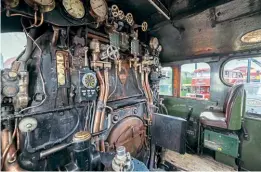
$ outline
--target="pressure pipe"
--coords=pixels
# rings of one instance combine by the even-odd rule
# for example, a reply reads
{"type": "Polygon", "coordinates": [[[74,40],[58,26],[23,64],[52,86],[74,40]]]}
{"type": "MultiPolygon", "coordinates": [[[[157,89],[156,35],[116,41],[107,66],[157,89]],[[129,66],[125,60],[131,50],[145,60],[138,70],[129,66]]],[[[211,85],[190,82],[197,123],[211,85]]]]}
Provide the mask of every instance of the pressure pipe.
{"type": "Polygon", "coordinates": [[[158,5],[152,0],[148,0],[150,3],[151,4],[155,7],[158,11],[159,12],[168,20],[170,20],[170,18],[158,5]]]}
{"type": "Polygon", "coordinates": [[[15,147],[13,143],[9,141],[9,135],[11,135],[11,132],[9,130],[5,129],[1,131],[1,143],[2,159],[3,163],[2,161],[3,166],[1,170],[8,171],[26,171],[20,167],[17,161],[17,159],[16,152],[17,152],[15,147]],[[3,156],[3,155],[7,150],[6,156],[3,156]]]}

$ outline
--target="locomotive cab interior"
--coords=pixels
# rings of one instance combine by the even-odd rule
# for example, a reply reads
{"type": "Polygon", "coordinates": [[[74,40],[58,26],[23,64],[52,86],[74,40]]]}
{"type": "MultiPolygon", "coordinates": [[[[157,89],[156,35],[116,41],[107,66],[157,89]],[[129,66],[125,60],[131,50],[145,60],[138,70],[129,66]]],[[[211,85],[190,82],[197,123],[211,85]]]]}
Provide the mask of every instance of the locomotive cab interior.
{"type": "Polygon", "coordinates": [[[1,47],[0,54],[1,84],[1,170],[6,171],[240,171],[261,171],[261,136],[259,132],[261,127],[261,1],[259,0],[132,0],[1,0],[1,47]]]}

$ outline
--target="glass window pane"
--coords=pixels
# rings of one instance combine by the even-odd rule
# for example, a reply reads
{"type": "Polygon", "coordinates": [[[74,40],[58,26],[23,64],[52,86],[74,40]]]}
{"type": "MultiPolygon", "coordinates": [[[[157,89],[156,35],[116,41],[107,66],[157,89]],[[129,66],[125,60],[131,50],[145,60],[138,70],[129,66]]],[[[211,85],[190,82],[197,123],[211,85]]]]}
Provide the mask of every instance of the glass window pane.
{"type": "Polygon", "coordinates": [[[170,67],[165,67],[160,71],[162,71],[162,75],[166,76],[165,77],[165,78],[160,80],[160,95],[165,95],[172,96],[173,94],[173,84],[172,80],[173,82],[172,76],[173,78],[172,74],[173,76],[172,68],[170,67]]]}
{"type": "Polygon", "coordinates": [[[260,79],[261,63],[261,57],[257,57],[259,58],[250,58],[238,59],[234,59],[226,63],[224,67],[223,74],[223,80],[227,83],[231,85],[235,84],[244,83],[260,83],[260,79]],[[229,75],[226,74],[229,73],[229,75]]]}
{"type": "Polygon", "coordinates": [[[1,43],[0,62],[0,69],[9,68],[10,68],[12,63],[17,57],[25,48],[26,42],[26,37],[24,32],[11,32],[9,33],[1,33],[1,43]]]}
{"type": "Polygon", "coordinates": [[[210,66],[206,63],[194,63],[190,64],[185,64],[181,66],[181,86],[180,97],[184,97],[189,98],[203,100],[208,100],[210,96],[209,88],[210,86],[210,66]]]}

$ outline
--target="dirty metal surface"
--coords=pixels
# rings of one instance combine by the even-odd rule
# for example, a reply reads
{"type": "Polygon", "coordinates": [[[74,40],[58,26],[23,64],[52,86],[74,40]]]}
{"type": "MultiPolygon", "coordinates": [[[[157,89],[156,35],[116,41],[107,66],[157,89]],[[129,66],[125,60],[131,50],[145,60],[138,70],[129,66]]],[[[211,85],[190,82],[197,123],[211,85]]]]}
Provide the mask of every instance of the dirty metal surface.
{"type": "Polygon", "coordinates": [[[109,135],[107,140],[109,144],[111,150],[115,150],[118,146],[125,146],[127,152],[130,152],[131,155],[135,157],[137,153],[139,153],[144,144],[145,138],[145,127],[143,122],[140,118],[133,116],[125,118],[123,120],[118,122],[112,129],[109,135]]]}
{"type": "Polygon", "coordinates": [[[109,101],[114,101],[128,98],[132,97],[136,97],[142,95],[141,90],[140,92],[139,87],[141,88],[140,82],[141,83],[139,76],[136,81],[136,79],[135,74],[133,69],[130,69],[129,64],[130,63],[126,60],[127,61],[123,61],[121,65],[121,70],[117,72],[117,74],[116,76],[115,69],[116,68],[111,69],[109,73],[109,89],[110,91],[109,96],[114,90],[114,92],[109,99],[109,101]],[[116,85],[116,90],[115,88],[116,85]]]}
{"type": "Polygon", "coordinates": [[[261,7],[259,0],[235,0],[216,7],[210,8],[195,15],[177,20],[173,20],[173,23],[167,22],[156,25],[151,30],[151,34],[152,34],[158,37],[163,47],[163,52],[160,58],[161,62],[167,63],[173,61],[185,59],[189,59],[197,57],[222,54],[227,54],[235,52],[241,52],[247,50],[261,50],[261,43],[257,43],[249,44],[241,42],[241,37],[248,32],[256,29],[260,29],[261,23],[261,19],[260,15],[261,7]]]}
{"type": "Polygon", "coordinates": [[[180,118],[167,115],[160,114],[154,113],[152,119],[152,123],[151,132],[153,137],[152,138],[152,143],[162,147],[165,148],[184,154],[185,152],[185,144],[186,124],[186,120],[180,118]]]}

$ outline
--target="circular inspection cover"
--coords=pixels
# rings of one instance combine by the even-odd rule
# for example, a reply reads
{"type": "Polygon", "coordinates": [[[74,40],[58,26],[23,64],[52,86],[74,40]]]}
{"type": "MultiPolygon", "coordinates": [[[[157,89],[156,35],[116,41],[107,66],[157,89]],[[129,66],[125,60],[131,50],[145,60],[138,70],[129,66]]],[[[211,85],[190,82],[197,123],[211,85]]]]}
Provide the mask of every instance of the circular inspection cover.
{"type": "Polygon", "coordinates": [[[18,126],[21,132],[30,132],[34,130],[37,126],[37,120],[34,118],[30,117],[26,117],[24,118],[19,122],[19,126],[18,126]]]}

